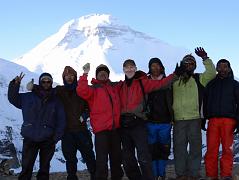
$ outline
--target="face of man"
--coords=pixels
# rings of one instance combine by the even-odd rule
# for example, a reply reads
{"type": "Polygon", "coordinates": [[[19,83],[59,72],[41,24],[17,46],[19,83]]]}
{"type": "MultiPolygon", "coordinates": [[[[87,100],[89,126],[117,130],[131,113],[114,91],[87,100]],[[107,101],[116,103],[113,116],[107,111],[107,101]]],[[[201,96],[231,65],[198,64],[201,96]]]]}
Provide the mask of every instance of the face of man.
{"type": "Polygon", "coordinates": [[[190,59],[185,62],[184,63],[185,71],[191,73],[193,73],[196,67],[195,61],[194,61],[190,59]]]}
{"type": "Polygon", "coordinates": [[[150,69],[151,75],[154,76],[158,77],[163,71],[163,68],[157,63],[152,63],[150,69]]]}
{"type": "Polygon", "coordinates": [[[130,64],[126,64],[123,68],[123,72],[124,72],[128,79],[130,79],[134,76],[137,69],[138,68],[134,65],[130,64]]]}
{"type": "Polygon", "coordinates": [[[101,81],[105,81],[109,79],[109,76],[107,72],[105,71],[102,71],[98,72],[98,73],[96,77],[96,79],[101,81]]]}
{"type": "Polygon", "coordinates": [[[228,67],[228,63],[224,62],[226,63],[221,62],[223,63],[219,63],[217,66],[217,71],[219,76],[223,78],[224,78],[228,77],[229,73],[231,70],[229,66],[228,67]]]}
{"type": "Polygon", "coordinates": [[[42,86],[44,90],[48,90],[51,89],[52,85],[52,81],[48,78],[43,78],[41,81],[41,86],[42,86]]]}
{"type": "Polygon", "coordinates": [[[70,85],[73,84],[74,80],[75,80],[75,76],[72,74],[66,74],[64,77],[65,82],[70,85]]]}

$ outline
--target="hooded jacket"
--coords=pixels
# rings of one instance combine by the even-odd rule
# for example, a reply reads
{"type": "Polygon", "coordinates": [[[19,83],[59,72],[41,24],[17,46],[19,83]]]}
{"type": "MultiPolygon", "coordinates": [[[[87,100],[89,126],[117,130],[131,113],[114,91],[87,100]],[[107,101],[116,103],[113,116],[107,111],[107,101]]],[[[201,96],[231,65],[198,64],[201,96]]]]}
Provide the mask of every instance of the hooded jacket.
{"type": "MultiPolygon", "coordinates": [[[[158,123],[169,123],[173,121],[173,115],[172,104],[173,100],[172,93],[172,88],[167,88],[165,89],[160,89],[156,91],[149,93],[148,98],[148,106],[150,110],[149,117],[149,119],[147,119],[151,122],[158,123]]],[[[148,76],[149,79],[151,79],[151,76],[148,76]]]]}
{"type": "MultiPolygon", "coordinates": [[[[198,89],[197,84],[194,78],[190,77],[188,81],[185,83],[180,82],[180,80],[175,81],[173,84],[173,102],[174,120],[187,120],[198,119],[200,118],[199,97],[198,89]]],[[[199,79],[200,83],[205,87],[209,81],[213,79],[216,75],[216,70],[214,65],[211,59],[207,58],[209,59],[204,60],[203,63],[205,67],[205,72],[201,73],[200,72],[199,79]]]]}
{"type": "Polygon", "coordinates": [[[120,122],[119,124],[120,116],[120,101],[117,84],[112,82],[109,80],[105,82],[98,81],[98,80],[93,78],[91,82],[92,86],[88,85],[87,75],[83,74],[80,78],[78,82],[77,90],[77,94],[88,102],[89,107],[90,111],[90,122],[93,129],[93,132],[96,133],[106,130],[110,130],[115,129],[120,127],[120,122]]]}
{"type": "Polygon", "coordinates": [[[87,125],[85,120],[84,118],[84,122],[82,118],[83,113],[88,113],[88,107],[87,102],[77,95],[76,90],[74,89],[69,89],[65,86],[56,86],[56,93],[59,98],[63,104],[66,115],[66,127],[65,131],[68,132],[76,132],[83,129],[87,128],[87,125]]]}
{"type": "Polygon", "coordinates": [[[222,79],[217,75],[211,82],[209,82],[207,86],[206,85],[204,100],[203,98],[204,115],[206,118],[223,117],[231,118],[236,119],[239,123],[239,83],[235,80],[233,78],[229,77],[222,79]]]}
{"type": "Polygon", "coordinates": [[[37,92],[19,93],[20,84],[16,84],[14,79],[9,83],[8,95],[8,99],[11,104],[18,108],[22,110],[23,119],[23,123],[21,129],[21,135],[25,138],[38,142],[51,139],[56,142],[60,140],[64,133],[65,123],[65,113],[62,104],[55,94],[54,89],[51,90],[48,97],[44,97],[40,95],[37,92]]]}

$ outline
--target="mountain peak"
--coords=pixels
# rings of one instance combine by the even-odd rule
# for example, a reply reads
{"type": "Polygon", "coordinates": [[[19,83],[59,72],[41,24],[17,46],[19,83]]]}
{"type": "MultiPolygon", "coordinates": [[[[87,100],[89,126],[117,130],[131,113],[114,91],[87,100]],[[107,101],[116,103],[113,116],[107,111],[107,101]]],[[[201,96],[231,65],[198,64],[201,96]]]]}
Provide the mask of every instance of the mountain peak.
{"type": "Polygon", "coordinates": [[[85,32],[83,33],[87,36],[94,35],[97,31],[98,33],[98,29],[102,27],[118,27],[118,20],[110,15],[108,14],[92,14],[84,16],[83,16],[79,18],[71,20],[61,27],[60,32],[66,34],[70,32],[80,31],[81,32],[85,32]]]}
{"type": "Polygon", "coordinates": [[[145,66],[145,61],[152,57],[160,57],[174,66],[176,60],[181,58],[177,58],[185,53],[185,49],[177,48],[170,46],[170,45],[136,30],[132,29],[128,26],[120,23],[117,19],[108,14],[91,14],[74,19],[64,24],[60,30],[45,40],[32,50],[14,61],[22,65],[37,73],[50,72],[55,77],[54,80],[60,84],[62,81],[62,71],[66,65],[74,67],[79,74],[82,74],[82,66],[86,63],[91,63],[91,68],[94,70],[90,72],[90,77],[95,76],[94,69],[100,64],[106,64],[109,68],[111,72],[111,76],[112,80],[118,80],[123,78],[122,71],[122,60],[130,58],[136,60],[139,68],[145,66]]]}

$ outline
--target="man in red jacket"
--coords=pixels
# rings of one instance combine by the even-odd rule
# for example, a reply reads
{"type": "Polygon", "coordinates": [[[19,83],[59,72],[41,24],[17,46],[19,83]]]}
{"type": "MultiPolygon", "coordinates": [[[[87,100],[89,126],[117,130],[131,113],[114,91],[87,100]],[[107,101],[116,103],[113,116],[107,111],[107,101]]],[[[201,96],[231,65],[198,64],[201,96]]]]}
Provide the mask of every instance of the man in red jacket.
{"type": "Polygon", "coordinates": [[[109,79],[109,75],[110,71],[106,65],[99,65],[96,69],[96,80],[94,77],[91,82],[93,86],[89,86],[88,83],[87,76],[90,69],[89,62],[83,67],[84,73],[80,78],[78,82],[77,90],[77,94],[87,101],[90,109],[90,121],[95,137],[96,164],[96,180],[107,180],[108,174],[108,157],[109,155],[111,174],[111,180],[119,180],[123,177],[123,172],[121,166],[121,149],[120,136],[118,130],[120,126],[119,120],[120,118],[120,100],[118,90],[118,86],[116,86],[116,83],[112,83],[109,79]]]}
{"type": "MultiPolygon", "coordinates": [[[[128,58],[123,64],[123,70],[125,74],[125,80],[121,86],[120,90],[121,110],[121,124],[122,128],[121,133],[123,152],[122,150],[123,158],[123,163],[124,167],[127,177],[131,180],[153,180],[154,178],[152,170],[152,163],[151,156],[149,150],[147,138],[148,138],[147,131],[145,124],[146,117],[145,102],[144,98],[145,94],[146,94],[163,87],[169,86],[172,81],[174,77],[174,73],[165,78],[161,80],[156,80],[148,79],[146,74],[141,71],[137,71],[136,65],[134,61],[128,58]],[[137,158],[136,160],[135,153],[135,148],[137,152],[137,158]],[[139,162],[140,168],[139,170],[138,164],[139,162]]],[[[180,73],[180,68],[176,68],[176,74],[180,73]]]]}

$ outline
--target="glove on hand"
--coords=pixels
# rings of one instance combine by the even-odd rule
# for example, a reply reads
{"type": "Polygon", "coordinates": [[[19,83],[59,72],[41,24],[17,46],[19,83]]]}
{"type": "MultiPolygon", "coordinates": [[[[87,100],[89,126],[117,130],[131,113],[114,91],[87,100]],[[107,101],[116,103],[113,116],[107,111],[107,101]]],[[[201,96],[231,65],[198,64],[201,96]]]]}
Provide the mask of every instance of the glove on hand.
{"type": "Polygon", "coordinates": [[[178,77],[184,74],[185,71],[183,65],[182,67],[181,63],[179,67],[177,62],[174,72],[178,77]]]}
{"type": "Polygon", "coordinates": [[[28,91],[32,91],[34,86],[34,79],[31,80],[31,81],[27,83],[26,88],[28,91]]]}
{"type": "Polygon", "coordinates": [[[195,47],[195,51],[196,55],[200,57],[204,60],[208,58],[206,51],[201,47],[197,47],[196,49],[195,47]]]}
{"type": "Polygon", "coordinates": [[[88,74],[90,70],[90,63],[87,63],[83,66],[84,74],[88,74]]]}

